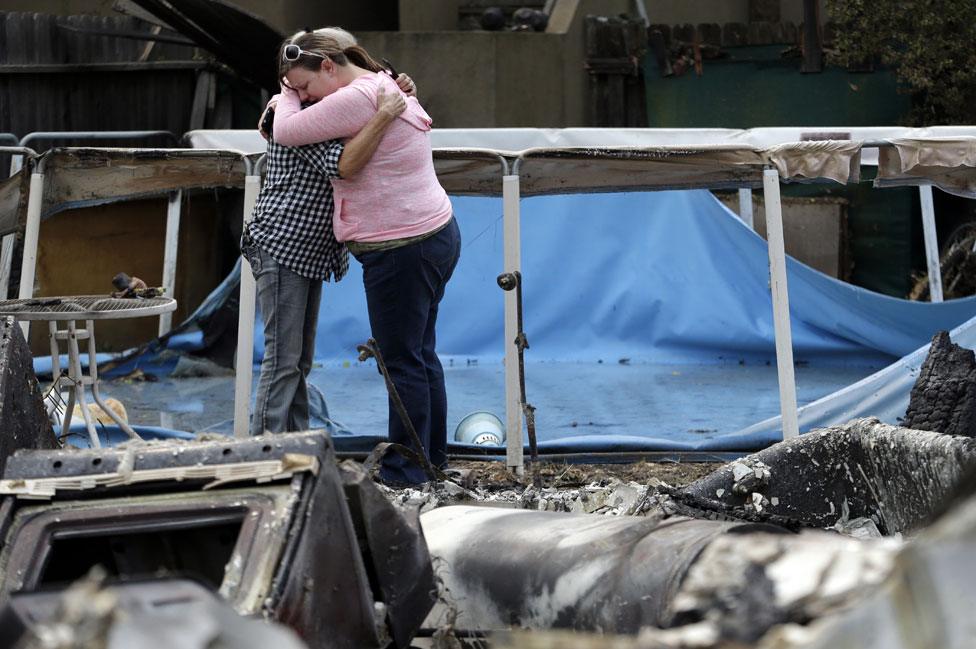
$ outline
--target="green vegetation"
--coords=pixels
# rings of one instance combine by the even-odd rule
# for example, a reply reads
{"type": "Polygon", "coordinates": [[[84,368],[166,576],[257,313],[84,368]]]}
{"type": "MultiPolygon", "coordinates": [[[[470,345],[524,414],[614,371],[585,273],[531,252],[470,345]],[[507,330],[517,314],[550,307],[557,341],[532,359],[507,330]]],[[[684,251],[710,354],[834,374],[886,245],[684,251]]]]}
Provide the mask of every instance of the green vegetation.
{"type": "Polygon", "coordinates": [[[913,108],[908,118],[912,125],[969,124],[976,120],[976,22],[976,0],[828,0],[827,6],[830,18],[835,25],[834,50],[831,54],[834,62],[852,69],[861,69],[868,65],[878,63],[892,67],[899,81],[913,94],[913,108]]]}

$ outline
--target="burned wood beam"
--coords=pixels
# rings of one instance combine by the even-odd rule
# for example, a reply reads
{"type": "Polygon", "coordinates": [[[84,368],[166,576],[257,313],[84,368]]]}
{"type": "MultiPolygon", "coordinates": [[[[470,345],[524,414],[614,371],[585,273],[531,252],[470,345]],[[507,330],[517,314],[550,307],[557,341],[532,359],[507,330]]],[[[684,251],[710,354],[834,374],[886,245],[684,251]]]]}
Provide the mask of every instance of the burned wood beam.
{"type": "Polygon", "coordinates": [[[820,27],[819,0],[804,0],[803,45],[803,63],[801,67],[801,73],[818,73],[823,71],[823,51],[820,27]]]}

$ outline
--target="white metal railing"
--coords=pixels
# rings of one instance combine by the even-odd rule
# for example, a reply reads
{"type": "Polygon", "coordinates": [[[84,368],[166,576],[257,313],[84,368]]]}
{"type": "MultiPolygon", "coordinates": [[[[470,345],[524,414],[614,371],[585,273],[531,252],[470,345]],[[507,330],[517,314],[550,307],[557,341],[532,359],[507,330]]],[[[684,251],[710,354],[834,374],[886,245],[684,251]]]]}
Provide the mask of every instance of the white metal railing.
{"type": "MultiPolygon", "coordinates": [[[[781,177],[774,166],[766,166],[762,177],[765,200],[772,300],[783,435],[787,438],[799,435],[794,375],[780,188],[781,177]]],[[[246,259],[242,261],[235,388],[234,435],[242,437],[248,434],[250,392],[253,375],[253,348],[256,296],[253,276],[246,259]]],[[[507,435],[506,464],[517,473],[524,472],[522,410],[519,400],[518,352],[515,342],[517,330],[516,293],[508,290],[505,294],[505,390],[507,435]]],[[[40,220],[44,193],[45,156],[24,148],[0,147],[0,153],[13,153],[27,157],[32,161],[19,297],[32,298],[40,220]]],[[[515,273],[521,271],[520,167],[525,158],[518,154],[499,157],[503,204],[504,240],[503,273],[515,273]]],[[[248,221],[261,186],[263,155],[247,155],[239,151],[187,150],[184,155],[226,153],[239,157],[245,169],[243,223],[248,221]]],[[[175,278],[181,193],[177,191],[170,194],[164,256],[164,277],[175,278]]],[[[931,244],[935,241],[935,227],[930,185],[921,185],[930,274],[938,284],[938,253],[931,244]]],[[[751,201],[751,190],[746,186],[740,196],[740,211],[745,212],[751,201]]],[[[892,145],[884,140],[863,143],[863,148],[880,148],[892,145]]],[[[941,289],[932,288],[933,301],[941,300],[941,289]]]]}

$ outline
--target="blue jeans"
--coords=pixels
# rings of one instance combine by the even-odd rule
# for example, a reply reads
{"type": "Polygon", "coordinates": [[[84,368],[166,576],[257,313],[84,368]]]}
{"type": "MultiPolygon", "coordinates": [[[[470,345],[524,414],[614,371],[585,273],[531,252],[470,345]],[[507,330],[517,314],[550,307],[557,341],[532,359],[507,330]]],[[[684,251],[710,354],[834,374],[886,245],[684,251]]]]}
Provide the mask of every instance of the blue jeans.
{"type": "MultiPolygon", "coordinates": [[[[389,440],[426,453],[434,466],[446,466],[447,421],[447,402],[443,370],[436,353],[436,324],[439,305],[460,255],[460,232],[454,218],[434,236],[419,242],[390,250],[362,253],[356,257],[361,262],[371,328],[395,386],[424,448],[416,449],[391,400],[389,406],[389,440]]],[[[422,468],[391,451],[384,459],[379,476],[386,480],[415,484],[428,480],[422,468]]]]}
{"type": "Polygon", "coordinates": [[[276,262],[268,253],[252,243],[245,246],[242,252],[250,264],[256,282],[257,302],[263,318],[265,347],[250,431],[253,436],[267,432],[305,431],[309,429],[309,399],[307,381],[314,357],[314,344],[323,282],[303,277],[276,262]]]}

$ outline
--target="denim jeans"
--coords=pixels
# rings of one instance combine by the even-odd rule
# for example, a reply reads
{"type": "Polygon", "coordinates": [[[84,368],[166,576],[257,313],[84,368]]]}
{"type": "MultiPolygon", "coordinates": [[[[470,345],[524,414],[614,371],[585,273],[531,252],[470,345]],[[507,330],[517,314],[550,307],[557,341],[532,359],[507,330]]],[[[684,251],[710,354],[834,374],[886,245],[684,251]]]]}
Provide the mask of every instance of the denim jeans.
{"type": "MultiPolygon", "coordinates": [[[[443,370],[436,353],[436,324],[439,305],[460,255],[460,232],[453,218],[441,231],[426,240],[390,250],[362,253],[356,257],[361,262],[371,328],[395,386],[424,448],[416,449],[391,400],[389,406],[389,440],[428,454],[433,465],[441,467],[446,465],[447,419],[447,402],[443,370]]],[[[380,474],[384,480],[415,484],[428,480],[422,469],[391,451],[384,459],[380,474]]]]}
{"type": "Polygon", "coordinates": [[[309,400],[307,378],[312,366],[318,314],[322,290],[322,281],[305,278],[279,264],[266,252],[252,243],[245,246],[242,252],[249,262],[256,282],[257,302],[263,318],[265,346],[250,432],[254,435],[270,432],[302,431],[309,429],[309,400]]]}

